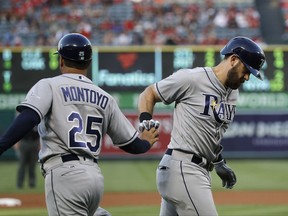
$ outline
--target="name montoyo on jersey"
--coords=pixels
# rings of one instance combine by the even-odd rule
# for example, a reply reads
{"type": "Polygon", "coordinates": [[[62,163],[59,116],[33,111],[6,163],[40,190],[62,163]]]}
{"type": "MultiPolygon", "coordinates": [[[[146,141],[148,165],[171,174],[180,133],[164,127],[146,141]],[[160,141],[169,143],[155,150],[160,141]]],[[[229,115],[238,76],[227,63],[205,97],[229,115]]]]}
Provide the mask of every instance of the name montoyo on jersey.
{"type": "Polygon", "coordinates": [[[80,87],[76,86],[68,86],[62,87],[64,86],[60,87],[60,88],[63,94],[63,98],[65,102],[83,102],[90,103],[94,105],[96,105],[102,108],[102,109],[106,109],[109,99],[108,97],[94,90],[87,88],[80,87]]]}

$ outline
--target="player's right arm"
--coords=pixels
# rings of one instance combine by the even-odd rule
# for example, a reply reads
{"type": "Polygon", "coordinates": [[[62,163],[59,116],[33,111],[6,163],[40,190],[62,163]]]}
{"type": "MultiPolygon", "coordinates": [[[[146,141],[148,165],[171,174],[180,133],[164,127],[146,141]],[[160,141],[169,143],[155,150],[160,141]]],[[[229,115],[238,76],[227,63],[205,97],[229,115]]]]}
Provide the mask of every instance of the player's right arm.
{"type": "MultiPolygon", "coordinates": [[[[153,127],[152,128],[140,130],[140,135],[133,142],[128,145],[120,147],[123,150],[132,154],[143,153],[147,151],[151,148],[153,144],[159,140],[159,133],[157,129],[158,128],[153,127]]],[[[139,95],[138,108],[140,122],[143,122],[143,120],[151,120],[152,118],[154,107],[156,103],[161,101],[159,97],[154,88],[154,85],[150,85],[139,95]]]]}
{"type": "Polygon", "coordinates": [[[139,119],[141,123],[144,120],[148,120],[152,119],[154,107],[156,103],[161,101],[161,100],[156,91],[155,86],[154,84],[149,86],[139,95],[138,103],[138,107],[139,119]]]}
{"type": "Polygon", "coordinates": [[[152,119],[154,107],[157,102],[162,102],[167,105],[172,103],[176,101],[181,101],[185,95],[188,90],[194,85],[190,84],[194,82],[194,76],[192,76],[192,70],[181,69],[169,76],[164,79],[159,81],[156,83],[149,86],[139,95],[138,104],[138,110],[140,123],[144,120],[148,120],[152,119]]]}
{"type": "Polygon", "coordinates": [[[148,130],[138,132],[134,127],[128,118],[123,114],[118,105],[116,101],[112,97],[106,111],[110,114],[107,115],[108,123],[107,133],[110,137],[114,145],[118,146],[121,149],[129,153],[134,154],[139,154],[147,152],[151,148],[153,144],[159,140],[159,131],[155,128],[148,130]]]}
{"type": "Polygon", "coordinates": [[[143,132],[140,132],[139,136],[134,139],[130,144],[123,146],[119,147],[123,150],[129,153],[134,154],[141,154],[147,152],[153,145],[153,144],[159,140],[159,133],[157,129],[156,128],[152,128],[149,130],[143,130],[143,132]]]}

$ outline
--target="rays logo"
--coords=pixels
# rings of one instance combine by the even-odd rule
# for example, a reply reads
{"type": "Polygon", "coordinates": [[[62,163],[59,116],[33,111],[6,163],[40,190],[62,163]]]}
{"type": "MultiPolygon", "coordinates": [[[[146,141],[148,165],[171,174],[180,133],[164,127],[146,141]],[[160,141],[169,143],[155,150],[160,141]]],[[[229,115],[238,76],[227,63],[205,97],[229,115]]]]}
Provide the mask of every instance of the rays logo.
{"type": "Polygon", "coordinates": [[[217,97],[217,96],[209,94],[203,94],[205,98],[205,102],[204,109],[202,113],[199,113],[202,115],[211,116],[211,113],[212,114],[216,121],[221,124],[223,123],[227,123],[232,121],[234,117],[236,110],[236,105],[233,105],[226,102],[220,101],[220,103],[217,97]]]}

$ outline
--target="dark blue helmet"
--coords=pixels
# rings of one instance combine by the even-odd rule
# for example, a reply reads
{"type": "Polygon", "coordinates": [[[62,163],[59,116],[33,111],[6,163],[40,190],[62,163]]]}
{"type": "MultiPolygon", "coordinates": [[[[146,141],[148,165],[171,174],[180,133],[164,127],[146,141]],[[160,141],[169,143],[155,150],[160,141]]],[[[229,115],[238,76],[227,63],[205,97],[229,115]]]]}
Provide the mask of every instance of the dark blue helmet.
{"type": "Polygon", "coordinates": [[[265,61],[265,55],[263,51],[255,42],[250,39],[246,37],[244,37],[239,36],[231,39],[220,52],[223,55],[236,54],[249,71],[255,76],[261,80],[262,80],[262,78],[259,70],[261,69],[265,61]]]}
{"type": "Polygon", "coordinates": [[[60,55],[65,59],[66,59],[79,62],[83,62],[90,61],[92,58],[92,46],[89,40],[84,36],[78,33],[70,33],[63,36],[58,43],[57,53],[56,51],[55,54],[59,54],[60,55]]]}

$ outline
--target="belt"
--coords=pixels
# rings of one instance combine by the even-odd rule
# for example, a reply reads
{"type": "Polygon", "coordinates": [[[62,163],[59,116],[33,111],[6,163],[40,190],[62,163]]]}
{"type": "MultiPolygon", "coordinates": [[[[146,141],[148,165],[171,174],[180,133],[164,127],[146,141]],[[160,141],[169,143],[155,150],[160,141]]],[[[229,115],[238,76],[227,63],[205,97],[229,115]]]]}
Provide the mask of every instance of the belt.
{"type": "MultiPolygon", "coordinates": [[[[76,160],[80,160],[78,156],[75,154],[68,154],[66,155],[62,155],[61,158],[63,163],[66,162],[76,160]]],[[[98,162],[97,159],[93,158],[93,162],[97,163],[98,162]]],[[[88,159],[87,157],[83,157],[84,162],[86,159],[88,159]]]]}
{"type": "Polygon", "coordinates": [[[178,158],[181,160],[187,159],[193,163],[194,163],[208,170],[208,171],[212,171],[214,167],[212,163],[208,162],[207,161],[206,159],[195,154],[188,152],[183,151],[176,149],[167,149],[165,153],[166,154],[172,156],[177,154],[178,158]]]}
{"type": "Polygon", "coordinates": [[[44,162],[41,163],[41,171],[43,176],[45,176],[46,172],[49,170],[59,166],[64,163],[70,161],[81,161],[84,163],[88,163],[92,164],[93,163],[97,163],[97,159],[89,157],[81,156],[79,156],[75,154],[65,154],[67,155],[55,156],[53,157],[48,159],[44,162]]]}

